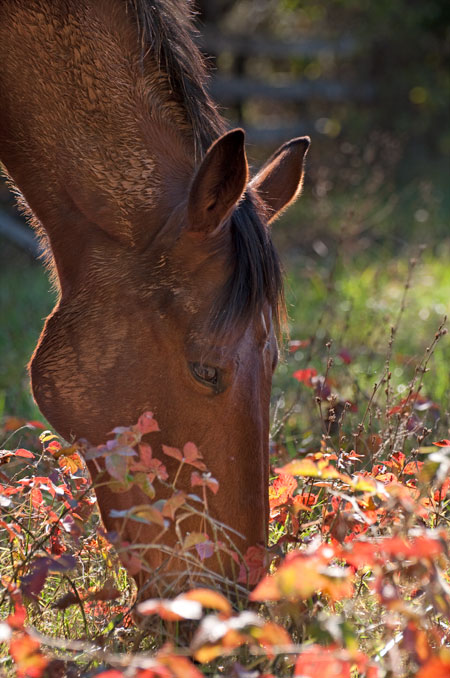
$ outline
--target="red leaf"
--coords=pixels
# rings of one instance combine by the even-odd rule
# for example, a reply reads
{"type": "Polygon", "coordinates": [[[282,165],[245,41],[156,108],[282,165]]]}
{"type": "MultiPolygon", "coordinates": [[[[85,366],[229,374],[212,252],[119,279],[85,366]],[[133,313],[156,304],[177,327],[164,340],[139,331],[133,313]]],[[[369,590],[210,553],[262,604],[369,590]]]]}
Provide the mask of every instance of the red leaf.
{"type": "Polygon", "coordinates": [[[43,499],[41,491],[36,487],[33,487],[30,494],[33,507],[36,508],[40,508],[43,502],[43,499]]]}
{"type": "Polygon", "coordinates": [[[183,456],[181,452],[178,448],[170,447],[171,446],[162,445],[162,449],[164,453],[165,454],[170,457],[174,458],[180,461],[183,461],[183,456]]]}
{"type": "Polygon", "coordinates": [[[244,556],[244,563],[241,564],[238,581],[242,583],[248,583],[249,586],[254,586],[259,583],[262,578],[266,574],[268,565],[267,550],[262,546],[249,546],[244,556]]]}
{"type": "Polygon", "coordinates": [[[37,420],[31,420],[26,423],[27,426],[40,429],[41,430],[45,430],[45,428],[46,428],[44,424],[37,420]]]}
{"type": "Polygon", "coordinates": [[[17,450],[13,453],[16,456],[25,458],[29,458],[34,459],[35,455],[31,452],[25,449],[22,448],[17,450]]]}
{"type": "Polygon", "coordinates": [[[186,463],[191,465],[197,468],[202,471],[207,471],[205,464],[201,461],[202,456],[197,447],[193,442],[189,442],[184,445],[183,452],[183,458],[186,463]]]}
{"type": "Polygon", "coordinates": [[[196,471],[191,474],[191,486],[203,486],[209,488],[216,495],[219,489],[219,484],[217,480],[212,477],[210,473],[203,473],[201,477],[196,471]]]}
{"type": "Polygon", "coordinates": [[[11,628],[18,629],[23,629],[24,623],[26,619],[27,614],[26,609],[22,603],[16,602],[14,606],[14,613],[8,616],[6,622],[11,628]]]}
{"type": "Polygon", "coordinates": [[[349,352],[345,349],[341,349],[341,350],[338,354],[338,355],[346,365],[351,364],[352,360],[352,358],[349,352]]]}
{"type": "Polygon", "coordinates": [[[312,645],[300,654],[295,665],[294,678],[298,676],[302,678],[317,678],[318,674],[322,678],[351,678],[351,664],[348,660],[344,661],[335,656],[335,654],[330,648],[326,648],[319,645],[312,645]]]}
{"type": "Polygon", "coordinates": [[[435,442],[432,443],[435,445],[441,447],[450,447],[450,440],[448,439],[443,439],[443,440],[435,442]]]}
{"type": "Polygon", "coordinates": [[[300,382],[308,386],[313,386],[312,381],[313,377],[317,376],[317,370],[314,368],[307,368],[305,369],[298,370],[291,375],[300,382]]]}
{"type": "Polygon", "coordinates": [[[289,353],[294,353],[298,350],[302,348],[305,348],[310,345],[311,341],[310,339],[306,339],[304,340],[291,340],[289,343],[289,353]]]}
{"type": "Polygon", "coordinates": [[[139,418],[137,425],[138,429],[142,435],[149,433],[155,432],[160,430],[157,421],[155,420],[151,411],[145,411],[139,418]]]}
{"type": "Polygon", "coordinates": [[[17,675],[17,678],[41,678],[48,661],[42,654],[40,650],[40,643],[36,640],[32,638],[27,634],[23,634],[13,638],[10,643],[10,653],[15,663],[17,675]]]}

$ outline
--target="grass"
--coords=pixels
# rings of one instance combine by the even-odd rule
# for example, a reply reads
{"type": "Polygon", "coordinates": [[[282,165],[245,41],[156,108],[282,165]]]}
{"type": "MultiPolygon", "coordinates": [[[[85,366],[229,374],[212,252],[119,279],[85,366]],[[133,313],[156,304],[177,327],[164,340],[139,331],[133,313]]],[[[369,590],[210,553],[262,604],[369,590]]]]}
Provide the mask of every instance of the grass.
{"type": "MultiPolygon", "coordinates": [[[[290,334],[274,379],[272,468],[285,467],[292,461],[309,464],[307,472],[301,465],[289,490],[273,471],[271,497],[273,516],[270,541],[280,577],[280,591],[289,581],[292,588],[273,603],[265,603],[267,592],[261,591],[258,610],[263,617],[286,627],[298,652],[316,652],[318,663],[327,661],[322,645],[338,646],[343,675],[350,675],[350,662],[362,661],[359,676],[388,675],[411,676],[430,660],[442,663],[434,672],[448,670],[447,659],[439,654],[439,644],[448,644],[445,600],[449,565],[443,552],[433,560],[427,559],[427,549],[440,549],[437,539],[447,540],[448,498],[435,499],[448,470],[443,452],[439,461],[429,458],[431,441],[449,437],[450,347],[447,334],[438,331],[450,309],[449,242],[394,251],[382,245],[361,246],[361,233],[340,233],[337,249],[329,243],[287,246],[283,226],[277,237],[286,249],[287,287],[290,334]],[[365,553],[365,566],[351,574],[341,563],[358,556],[360,520],[372,521],[363,536],[363,546],[387,539],[389,554],[365,553]],[[404,549],[417,538],[423,539],[423,554],[416,557],[404,549]],[[295,543],[303,556],[283,563],[282,557],[295,543]],[[416,478],[404,471],[409,460],[424,466],[416,478]],[[382,673],[372,673],[355,651],[364,652],[382,673]],[[330,544],[329,554],[316,550],[319,539],[330,544]],[[293,376],[293,372],[312,370],[313,378],[293,376]],[[316,502],[300,511],[296,500],[316,502]],[[362,478],[352,486],[353,473],[362,478]]],[[[65,550],[77,559],[77,567],[56,575],[51,572],[37,598],[28,605],[28,624],[44,635],[41,645],[68,662],[74,676],[112,667],[119,670],[136,652],[157,651],[163,637],[161,621],[140,634],[125,623],[132,600],[132,586],[114,551],[102,539],[96,512],[72,534],[61,531],[58,538],[65,550]],[[76,604],[54,610],[54,602],[71,591],[79,594],[76,604]],[[109,601],[102,588],[108,577],[117,597],[109,601]]],[[[2,260],[0,291],[5,320],[0,328],[0,387],[4,395],[3,414],[41,420],[29,393],[25,368],[52,302],[43,268],[10,251],[2,260]]],[[[5,503],[8,526],[19,524],[26,536],[0,540],[0,568],[22,587],[35,559],[45,554],[34,546],[51,531],[51,523],[42,510],[66,511],[63,505],[45,495],[45,477],[50,476],[77,492],[76,475],[65,474],[58,457],[46,450],[38,461],[44,502],[27,490],[12,496],[15,505],[5,503]]],[[[260,654],[260,630],[249,625],[245,629],[246,647],[231,646],[231,653],[203,662],[202,675],[243,675],[235,667],[237,659],[249,672],[258,669],[272,676],[292,676],[293,653],[260,654]]],[[[40,450],[35,432],[23,431],[7,445],[40,450]]],[[[177,624],[164,633],[186,653],[190,653],[177,624]]],[[[16,459],[3,468],[14,481],[28,477],[16,459]]],[[[273,627],[264,627],[272,645],[283,645],[285,636],[273,627]]],[[[172,663],[165,676],[200,676],[172,663]]],[[[14,593],[3,594],[2,618],[9,614],[14,593]]],[[[208,642],[198,650],[201,662],[211,648],[208,642]]],[[[232,617],[238,625],[245,604],[232,617]]],[[[160,662],[177,662],[170,653],[160,662]]],[[[10,660],[5,659],[4,667],[12,671],[10,660]]]]}
{"type": "Polygon", "coordinates": [[[13,414],[33,419],[41,416],[32,398],[26,366],[36,345],[45,318],[52,308],[53,298],[47,276],[42,265],[19,253],[11,246],[5,244],[0,257],[0,306],[2,310],[2,319],[0,331],[0,418],[4,414],[13,414]]]}

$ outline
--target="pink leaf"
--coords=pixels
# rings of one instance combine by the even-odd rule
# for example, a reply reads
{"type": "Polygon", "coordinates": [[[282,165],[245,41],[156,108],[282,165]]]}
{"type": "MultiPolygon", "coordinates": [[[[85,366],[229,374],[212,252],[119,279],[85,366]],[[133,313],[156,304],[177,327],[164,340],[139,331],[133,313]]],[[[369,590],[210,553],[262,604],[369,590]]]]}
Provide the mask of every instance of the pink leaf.
{"type": "Polygon", "coordinates": [[[137,427],[142,435],[149,433],[155,432],[160,430],[157,421],[153,417],[153,413],[150,411],[145,411],[139,418],[137,425],[137,427]]]}
{"type": "Polygon", "coordinates": [[[167,456],[172,457],[180,461],[183,461],[183,456],[181,452],[178,448],[170,447],[171,446],[162,445],[163,452],[167,455],[167,456]]]}
{"type": "Polygon", "coordinates": [[[197,468],[202,471],[206,471],[206,465],[201,461],[202,456],[197,447],[193,442],[189,442],[184,445],[183,451],[183,455],[185,463],[189,464],[197,468]]]}
{"type": "Polygon", "coordinates": [[[141,462],[146,466],[149,466],[152,459],[152,448],[146,443],[141,443],[139,446],[139,454],[141,462]]]}

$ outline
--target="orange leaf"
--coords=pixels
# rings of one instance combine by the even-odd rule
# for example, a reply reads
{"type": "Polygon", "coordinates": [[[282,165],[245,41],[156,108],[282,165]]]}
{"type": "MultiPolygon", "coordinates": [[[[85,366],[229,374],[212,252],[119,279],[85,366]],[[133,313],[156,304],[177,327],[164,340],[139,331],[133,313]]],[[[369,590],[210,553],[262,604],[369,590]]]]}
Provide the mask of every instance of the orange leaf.
{"type": "Polygon", "coordinates": [[[171,519],[172,520],[174,519],[176,510],[180,508],[185,502],[186,498],[186,494],[181,491],[177,492],[165,502],[162,511],[162,515],[171,519]]]}
{"type": "Polygon", "coordinates": [[[286,630],[274,622],[266,622],[263,627],[252,627],[250,631],[251,636],[264,648],[269,659],[273,659],[275,656],[273,649],[280,647],[286,647],[292,645],[292,639],[286,630]]]}
{"type": "Polygon", "coordinates": [[[450,656],[446,656],[442,658],[440,657],[433,657],[423,665],[417,674],[415,678],[450,678],[450,656]]]}
{"type": "Polygon", "coordinates": [[[83,461],[78,453],[75,453],[70,455],[66,455],[63,453],[58,459],[58,463],[60,467],[64,473],[69,473],[73,474],[85,467],[83,461]]]}
{"type": "Polygon", "coordinates": [[[188,658],[171,654],[159,653],[155,658],[163,665],[171,670],[173,678],[203,678],[203,675],[188,658]]]}
{"type": "Polygon", "coordinates": [[[10,643],[10,653],[16,666],[17,678],[40,678],[44,670],[48,663],[48,661],[42,654],[40,650],[40,643],[25,633],[13,638],[10,643]]]}
{"type": "Polygon", "coordinates": [[[228,617],[232,615],[232,609],[229,602],[222,594],[207,588],[198,588],[189,591],[183,595],[183,599],[198,601],[203,607],[218,610],[222,612],[228,617]]]}
{"type": "Polygon", "coordinates": [[[218,643],[207,643],[197,648],[194,653],[194,658],[201,663],[208,663],[226,653],[230,650],[234,650],[247,642],[247,636],[234,629],[229,629],[222,637],[218,643]]]}
{"type": "Polygon", "coordinates": [[[250,595],[251,600],[258,601],[279,600],[283,598],[290,600],[306,599],[319,592],[329,596],[333,601],[352,596],[353,586],[349,569],[340,567],[329,567],[329,561],[335,557],[334,550],[326,545],[311,554],[293,550],[285,559],[276,572],[272,575],[265,577],[250,595]]]}
{"type": "Polygon", "coordinates": [[[169,621],[179,621],[185,619],[199,619],[202,615],[202,611],[201,604],[197,601],[187,599],[183,596],[179,596],[173,600],[155,599],[150,599],[139,604],[137,607],[138,613],[144,616],[157,614],[163,619],[169,621]]]}
{"type": "Polygon", "coordinates": [[[312,645],[300,654],[295,665],[294,678],[298,677],[305,678],[316,678],[319,674],[321,678],[351,678],[351,663],[347,660],[342,660],[334,655],[332,649],[323,647],[319,645],[312,645]]]}
{"type": "Polygon", "coordinates": [[[282,474],[277,477],[269,488],[269,500],[270,508],[272,509],[285,504],[292,498],[294,492],[297,488],[297,481],[289,474],[282,474]]]}
{"type": "Polygon", "coordinates": [[[339,472],[337,470],[334,466],[329,465],[326,460],[316,462],[307,458],[302,459],[295,459],[283,467],[279,468],[275,468],[275,472],[282,474],[284,473],[296,476],[316,477],[326,479],[332,479],[339,478],[346,481],[350,481],[350,478],[339,472]]]}

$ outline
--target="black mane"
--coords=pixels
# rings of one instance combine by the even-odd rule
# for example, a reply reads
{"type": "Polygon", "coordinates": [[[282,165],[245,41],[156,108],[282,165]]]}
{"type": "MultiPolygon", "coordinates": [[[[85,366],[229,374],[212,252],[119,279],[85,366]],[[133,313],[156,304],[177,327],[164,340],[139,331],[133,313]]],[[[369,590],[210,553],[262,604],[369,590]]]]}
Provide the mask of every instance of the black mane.
{"type": "Polygon", "coordinates": [[[213,330],[219,334],[230,332],[237,328],[245,328],[251,320],[259,316],[268,301],[271,308],[276,331],[279,332],[285,319],[285,309],[282,270],[279,258],[272,241],[264,217],[264,206],[253,194],[247,193],[233,214],[231,222],[231,246],[230,263],[231,273],[213,311],[213,330]]]}

